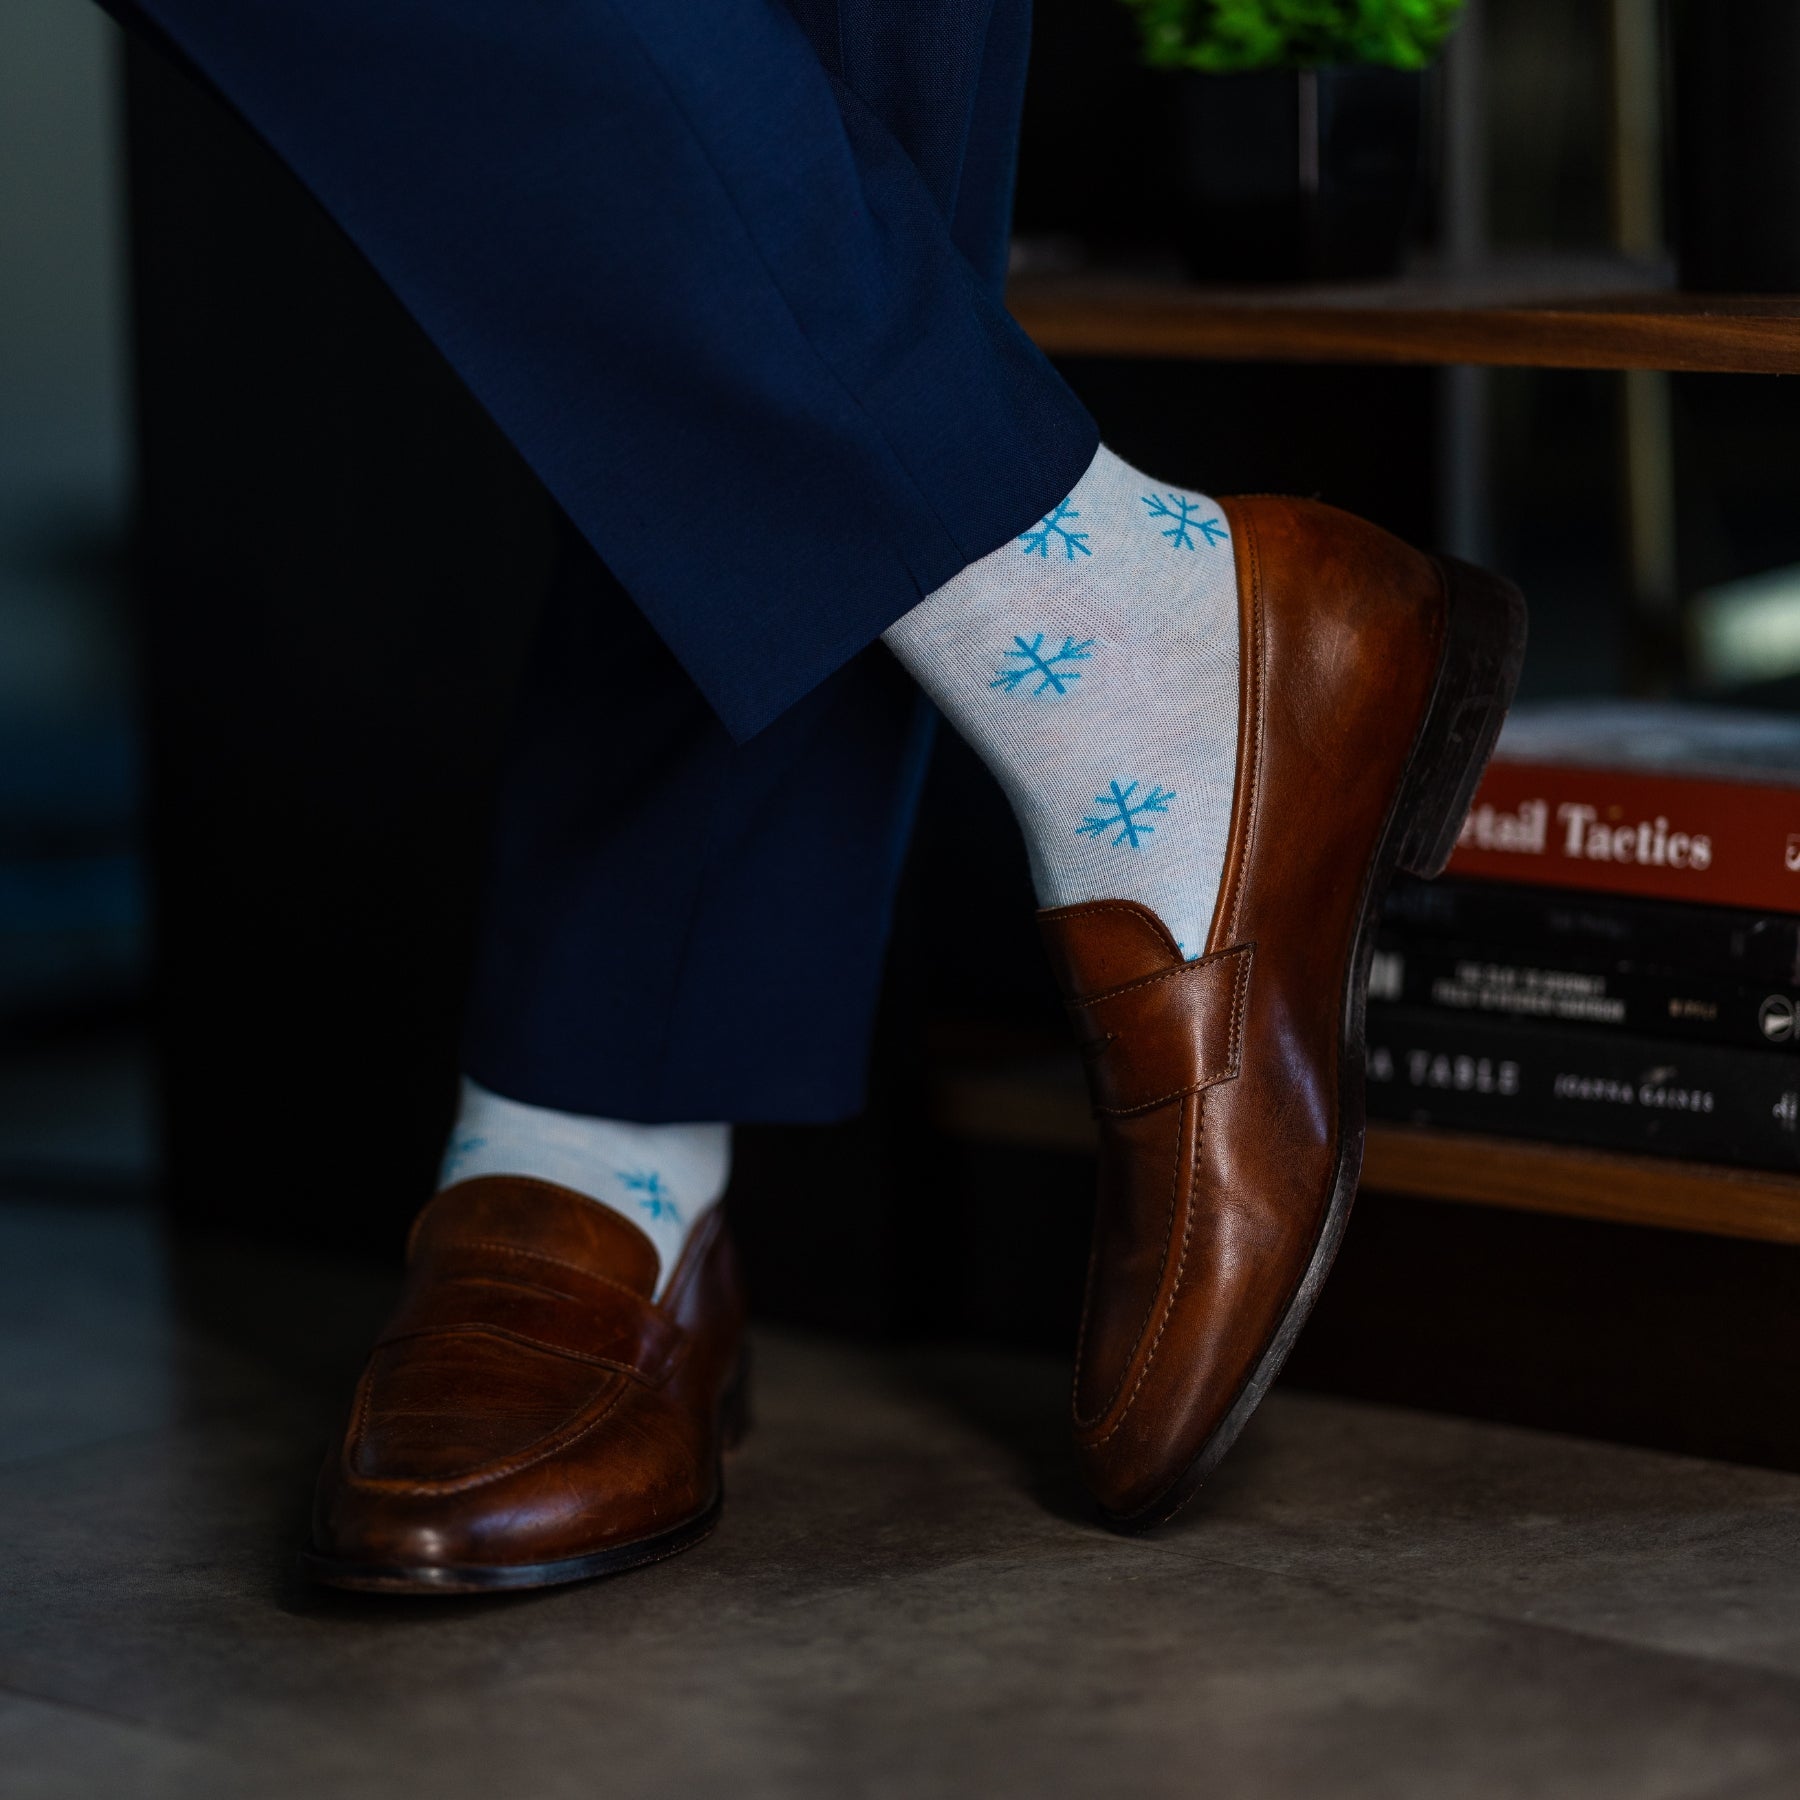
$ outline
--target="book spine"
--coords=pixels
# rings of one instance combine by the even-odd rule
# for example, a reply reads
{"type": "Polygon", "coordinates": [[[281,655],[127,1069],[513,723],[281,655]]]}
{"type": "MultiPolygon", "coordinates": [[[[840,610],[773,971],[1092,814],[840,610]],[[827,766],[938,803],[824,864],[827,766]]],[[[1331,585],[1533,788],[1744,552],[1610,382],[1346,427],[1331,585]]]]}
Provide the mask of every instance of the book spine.
{"type": "Polygon", "coordinates": [[[1410,942],[1434,941],[1473,945],[1506,945],[1510,950],[1571,958],[1586,967],[1638,967],[1714,973],[1742,980],[1800,987],[1800,916],[1451,878],[1428,882],[1406,877],[1395,881],[1388,895],[1384,925],[1410,942]]]}
{"type": "Polygon", "coordinates": [[[1800,911],[1800,790],[1789,786],[1507,760],[1489,765],[1449,866],[1453,873],[1496,880],[1782,911],[1800,911]]]}
{"type": "Polygon", "coordinates": [[[1368,985],[1371,1006],[1397,1004],[1454,1018],[1484,1017],[1582,1030],[1601,1030],[1718,1044],[1789,1055],[1800,1061],[1800,987],[1746,983],[1717,975],[1624,967],[1597,968],[1489,944],[1463,946],[1415,941],[1389,928],[1381,934],[1368,985]]]}
{"type": "Polygon", "coordinates": [[[1784,1171],[1800,1170],[1800,1068],[1783,1058],[1711,1046],[1478,1021],[1456,1022],[1403,1008],[1386,1008],[1369,1020],[1367,1098],[1371,1118],[1784,1171]]]}

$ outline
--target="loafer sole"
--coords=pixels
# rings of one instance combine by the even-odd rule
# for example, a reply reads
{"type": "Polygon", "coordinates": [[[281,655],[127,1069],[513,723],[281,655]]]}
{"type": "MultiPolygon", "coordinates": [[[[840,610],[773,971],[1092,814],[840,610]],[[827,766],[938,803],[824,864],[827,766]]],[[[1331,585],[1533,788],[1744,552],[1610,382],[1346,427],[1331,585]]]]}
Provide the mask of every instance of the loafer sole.
{"type": "Polygon", "coordinates": [[[722,1492],[703,1513],[668,1531],[635,1542],[585,1554],[542,1562],[518,1564],[382,1564],[334,1557],[315,1551],[302,1552],[299,1559],[301,1575],[315,1583],[353,1591],[417,1595],[479,1594],[532,1589],[591,1580],[633,1569],[671,1557],[695,1546],[713,1531],[722,1510],[722,1492]]]}

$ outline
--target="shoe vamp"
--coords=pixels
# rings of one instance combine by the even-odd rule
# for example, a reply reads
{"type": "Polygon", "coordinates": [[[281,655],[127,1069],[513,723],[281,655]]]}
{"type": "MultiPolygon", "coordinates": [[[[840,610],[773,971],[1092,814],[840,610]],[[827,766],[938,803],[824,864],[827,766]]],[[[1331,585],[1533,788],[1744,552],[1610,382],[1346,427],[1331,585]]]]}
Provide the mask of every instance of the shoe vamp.
{"type": "Polygon", "coordinates": [[[1195,1431],[1215,1425],[1272,1338],[1318,1233],[1321,1199],[1319,1159],[1301,1154],[1284,1161],[1276,1178],[1250,1181],[1237,1177],[1230,1151],[1232,1122],[1191,1097],[1184,1106],[1114,1123],[1107,1135],[1089,1304],[1077,1393],[1078,1421],[1099,1426],[1122,1400],[1150,1401],[1165,1422],[1180,1417],[1195,1431]]]}
{"type": "Polygon", "coordinates": [[[1077,1408],[1080,1419],[1092,1421],[1107,1413],[1127,1383],[1138,1349],[1155,1330],[1157,1303],[1172,1259],[1178,1256],[1191,1172],[1183,1106],[1176,1106],[1139,1118],[1111,1122],[1105,1131],[1090,1287],[1078,1377],[1077,1408]]]}
{"type": "Polygon", "coordinates": [[[614,1371],[476,1330],[413,1338],[378,1349],[372,1359],[352,1450],[352,1465],[358,1474],[375,1479],[452,1480],[525,1457],[589,1412],[596,1412],[616,1396],[626,1377],[614,1371]]]}

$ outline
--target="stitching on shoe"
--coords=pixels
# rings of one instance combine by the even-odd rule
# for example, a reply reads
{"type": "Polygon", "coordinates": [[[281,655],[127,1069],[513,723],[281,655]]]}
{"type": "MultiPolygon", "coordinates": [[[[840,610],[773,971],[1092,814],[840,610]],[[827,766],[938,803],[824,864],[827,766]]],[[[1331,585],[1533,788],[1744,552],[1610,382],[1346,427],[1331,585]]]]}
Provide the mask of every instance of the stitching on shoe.
{"type": "Polygon", "coordinates": [[[1235,1077],[1234,1073],[1216,1075],[1173,1091],[1157,1098],[1128,1108],[1095,1108],[1096,1115],[1105,1118],[1122,1119],[1139,1117],[1181,1099],[1202,1093],[1235,1077]]]}
{"type": "Polygon", "coordinates": [[[679,1341],[666,1353],[657,1367],[653,1368],[570,1349],[497,1324],[470,1321],[460,1323],[424,1326],[382,1337],[374,1345],[375,1350],[436,1337],[483,1335],[506,1341],[562,1358],[633,1377],[649,1387],[660,1387],[687,1353],[688,1343],[679,1341]]]}
{"type": "Polygon", "coordinates": [[[360,1479],[354,1470],[353,1456],[365,1437],[373,1375],[373,1360],[372,1355],[358,1381],[353,1419],[340,1452],[340,1467],[345,1479],[352,1481],[360,1479]]]}
{"type": "Polygon", "coordinates": [[[499,1289],[508,1293],[533,1295],[554,1301],[583,1303],[566,1289],[539,1284],[522,1275],[509,1272],[483,1273],[472,1271],[457,1271],[442,1274],[434,1285],[451,1286],[479,1286],[499,1289]]]}
{"type": "Polygon", "coordinates": [[[1079,1402],[1080,1387],[1089,1325],[1092,1316],[1097,1278],[1097,1255],[1091,1245],[1084,1289],[1083,1303],[1075,1357],[1070,1399],[1072,1420],[1079,1426],[1082,1420],[1079,1402]]]}
{"type": "MultiPolygon", "coordinates": [[[[1082,1363],[1081,1358],[1085,1345],[1088,1311],[1085,1307],[1077,1358],[1072,1410],[1076,1425],[1081,1426],[1104,1419],[1118,1400],[1157,1308],[1157,1301],[1168,1266],[1169,1248],[1172,1239],[1175,1214],[1179,1201],[1181,1182],[1181,1151],[1184,1132],[1178,1130],[1173,1165],[1168,1218],[1165,1228],[1163,1253],[1152,1292],[1130,1350],[1124,1359],[1120,1377],[1107,1401],[1084,1420],[1079,1408],[1079,1395],[1082,1363]]],[[[1183,1258],[1185,1262],[1185,1232],[1183,1258]]],[[[1158,1338],[1162,1335],[1159,1327],[1158,1338]]]]}
{"type": "MultiPolygon", "coordinates": [[[[1084,918],[1116,913],[1129,916],[1141,923],[1148,923],[1179,955],[1179,948],[1167,926],[1153,910],[1139,903],[1110,901],[1106,902],[1084,902],[1058,908],[1040,909],[1037,916],[1042,921],[1061,921],[1079,916],[1084,918]]],[[[1070,1004],[1087,1004],[1083,1001],[1070,1004]]]]}
{"type": "MultiPolygon", "coordinates": [[[[554,1434],[504,1462],[466,1476],[424,1484],[362,1474],[355,1468],[354,1457],[367,1440],[374,1371],[372,1361],[359,1378],[353,1418],[342,1443],[339,1462],[344,1481],[359,1488],[422,1496],[464,1491],[507,1477],[576,1444],[605,1421],[631,1390],[623,1381],[598,1415],[581,1424],[571,1421],[554,1434]]],[[[526,1258],[570,1271],[630,1297],[652,1311],[661,1311],[645,1296],[615,1280],[550,1254],[492,1240],[457,1240],[445,1249],[461,1245],[526,1258]]],[[[671,1318],[665,1320],[680,1341],[656,1385],[640,1381],[647,1392],[656,1393],[691,1347],[692,1337],[671,1318]]],[[[603,1364],[614,1372],[628,1377],[638,1372],[621,1366],[603,1364]]],[[[472,1327],[504,1336],[503,1328],[472,1327]]],[[[552,1346],[533,1345],[564,1356],[552,1346]]],[[[379,1340],[374,1348],[399,1340],[379,1340]]]]}
{"type": "MultiPolygon", "coordinates": [[[[1228,1068],[1219,1073],[1166,1094],[1156,1099],[1127,1108],[1094,1107],[1097,1116],[1112,1118],[1136,1117],[1189,1095],[1201,1093],[1213,1086],[1237,1079],[1242,1067],[1242,1030],[1251,960],[1247,953],[1234,975],[1232,1008],[1228,1028],[1228,1068]]],[[[1251,944],[1214,954],[1220,958],[1253,950],[1255,946],[1251,944]]],[[[1114,1033],[1099,1041],[1102,1046],[1115,1040],[1118,1034],[1114,1033]]],[[[1150,979],[1158,980],[1167,978],[1159,975],[1150,979]]]]}
{"type": "Polygon", "coordinates": [[[1135,979],[1069,1004],[1073,1010],[1081,1010],[1099,1005],[1126,994],[1190,975],[1195,971],[1224,962],[1228,958],[1244,955],[1255,946],[1239,944],[1184,963],[1179,966],[1135,979]]]}
{"type": "MultiPolygon", "coordinates": [[[[1245,511],[1241,536],[1248,558],[1251,655],[1245,666],[1248,672],[1246,709],[1250,716],[1245,722],[1254,747],[1249,766],[1243,773],[1246,785],[1243,812],[1245,821],[1244,850],[1231,897],[1226,936],[1236,937],[1241,917],[1246,880],[1256,842],[1260,815],[1260,778],[1264,752],[1266,636],[1259,537],[1253,512],[1245,511]]],[[[1240,640],[1240,658],[1245,650],[1240,640]]]]}
{"type": "Polygon", "coordinates": [[[483,1239],[457,1239],[441,1248],[440,1255],[456,1249],[476,1249],[530,1260],[559,1268],[614,1290],[651,1309],[657,1310],[649,1297],[621,1282],[583,1265],[543,1252],[499,1241],[483,1239]]]}
{"type": "MultiPolygon", "coordinates": [[[[417,1248],[428,1216],[449,1196],[480,1185],[489,1183],[523,1187],[547,1197],[557,1204],[577,1203],[584,1208],[599,1206],[601,1211],[610,1214],[613,1223],[640,1237],[645,1236],[631,1221],[607,1206],[562,1185],[537,1176],[518,1174],[472,1176],[439,1189],[424,1205],[414,1219],[407,1235],[406,1258],[409,1264],[417,1248]]],[[[450,1243],[477,1241],[451,1238],[450,1243]]]]}
{"type": "MultiPolygon", "coordinates": [[[[1185,1270],[1190,1248],[1192,1226],[1195,1210],[1193,1188],[1197,1185],[1200,1166],[1200,1148],[1203,1136],[1203,1101],[1196,1101],[1193,1131],[1193,1145],[1190,1159],[1192,1171],[1182,1237],[1180,1258],[1157,1331],[1130,1393],[1111,1428],[1091,1441],[1090,1447],[1097,1448],[1107,1442],[1122,1428],[1153,1365],[1185,1279],[1185,1270]]],[[[1178,1140],[1177,1175],[1179,1180],[1180,1153],[1178,1140]]]]}
{"type": "Polygon", "coordinates": [[[515,1453],[510,1459],[467,1475],[436,1482],[404,1481],[398,1479],[352,1475],[357,1485],[366,1489],[424,1497],[468,1490],[506,1478],[575,1445],[605,1422],[631,1390],[630,1383],[622,1381],[599,1412],[579,1425],[569,1424],[524,1452],[515,1453]]]}
{"type": "Polygon", "coordinates": [[[1247,954],[1235,978],[1232,1011],[1228,1028],[1229,1060],[1233,1080],[1242,1071],[1242,1032],[1247,1009],[1246,1000],[1253,958],[1247,954]]]}
{"type": "Polygon", "coordinates": [[[414,1219],[407,1235],[406,1254],[409,1262],[416,1248],[427,1218],[447,1196],[484,1183],[518,1185],[534,1190],[560,1202],[586,1198],[572,1190],[539,1177],[520,1174],[505,1175],[481,1175],[466,1178],[439,1189],[424,1205],[414,1219]]]}

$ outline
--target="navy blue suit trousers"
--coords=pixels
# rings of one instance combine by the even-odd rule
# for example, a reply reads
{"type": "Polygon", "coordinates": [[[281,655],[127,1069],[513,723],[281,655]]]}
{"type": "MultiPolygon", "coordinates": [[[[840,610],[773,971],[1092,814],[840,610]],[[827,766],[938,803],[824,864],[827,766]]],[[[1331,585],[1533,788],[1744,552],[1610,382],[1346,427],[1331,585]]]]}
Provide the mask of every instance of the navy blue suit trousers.
{"type": "Polygon", "coordinates": [[[498,1091],[541,1104],[635,1119],[827,1119],[856,1109],[891,902],[930,741],[929,712],[873,639],[925,593],[1031,524],[1075,483],[1098,441],[1087,414],[1003,310],[1001,285],[1030,0],[232,0],[115,0],[161,32],[285,158],[409,309],[559,502],[568,522],[557,589],[520,710],[466,1042],[469,1071],[498,1091]]]}

